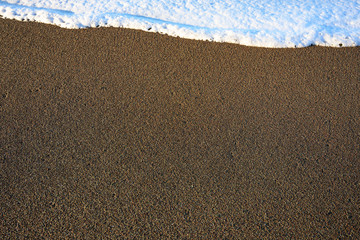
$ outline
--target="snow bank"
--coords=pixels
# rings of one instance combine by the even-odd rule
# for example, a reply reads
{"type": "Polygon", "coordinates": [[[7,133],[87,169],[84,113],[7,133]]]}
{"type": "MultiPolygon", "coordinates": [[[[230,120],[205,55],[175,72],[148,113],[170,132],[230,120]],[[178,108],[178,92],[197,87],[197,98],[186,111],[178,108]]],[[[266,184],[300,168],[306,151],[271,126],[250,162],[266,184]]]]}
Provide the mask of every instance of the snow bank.
{"type": "Polygon", "coordinates": [[[0,2],[0,16],[11,19],[35,21],[52,24],[66,28],[79,28],[105,26],[122,27],[160,33],[192,39],[236,43],[250,46],[273,47],[303,47],[311,45],[331,46],[335,47],[344,46],[360,46],[360,0],[303,0],[299,1],[279,0],[146,0],[7,0],[0,2]]]}

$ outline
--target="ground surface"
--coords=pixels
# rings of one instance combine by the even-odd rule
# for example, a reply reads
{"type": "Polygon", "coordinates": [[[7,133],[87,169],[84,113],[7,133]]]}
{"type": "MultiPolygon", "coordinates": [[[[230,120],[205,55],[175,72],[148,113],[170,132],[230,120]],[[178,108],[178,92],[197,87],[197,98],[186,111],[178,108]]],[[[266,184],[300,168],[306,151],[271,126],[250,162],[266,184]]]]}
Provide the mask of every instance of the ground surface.
{"type": "Polygon", "coordinates": [[[0,20],[0,212],[0,239],[29,238],[160,238],[206,239],[297,238],[359,238],[360,206],[360,48],[339,48],[265,49],[187,40],[130,30],[109,28],[105,29],[67,30],[43,24],[0,20]]]}

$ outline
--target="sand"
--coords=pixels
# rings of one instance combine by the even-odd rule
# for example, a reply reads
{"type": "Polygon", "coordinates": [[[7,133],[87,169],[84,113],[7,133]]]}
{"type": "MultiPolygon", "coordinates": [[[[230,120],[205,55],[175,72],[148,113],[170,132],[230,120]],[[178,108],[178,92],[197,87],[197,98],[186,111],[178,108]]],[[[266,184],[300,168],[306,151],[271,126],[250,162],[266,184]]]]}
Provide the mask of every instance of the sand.
{"type": "Polygon", "coordinates": [[[1,192],[0,239],[232,239],[338,239],[355,239],[360,237],[360,48],[335,48],[313,47],[297,49],[269,49],[248,47],[232,44],[195,41],[126,29],[107,28],[68,30],[49,25],[0,19],[0,186],[1,192]]]}

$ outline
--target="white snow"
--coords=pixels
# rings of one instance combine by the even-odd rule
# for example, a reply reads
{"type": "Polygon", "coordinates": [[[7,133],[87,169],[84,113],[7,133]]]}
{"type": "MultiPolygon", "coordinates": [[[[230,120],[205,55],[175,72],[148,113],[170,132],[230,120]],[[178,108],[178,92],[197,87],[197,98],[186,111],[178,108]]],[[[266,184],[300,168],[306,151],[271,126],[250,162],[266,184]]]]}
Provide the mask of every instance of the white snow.
{"type": "Polygon", "coordinates": [[[121,27],[161,33],[184,38],[222,42],[238,43],[243,45],[269,47],[303,47],[311,45],[331,46],[335,47],[344,46],[360,46],[360,0],[8,0],[0,1],[0,16],[11,19],[35,21],[57,25],[66,28],[78,28],[104,26],[121,27]]]}

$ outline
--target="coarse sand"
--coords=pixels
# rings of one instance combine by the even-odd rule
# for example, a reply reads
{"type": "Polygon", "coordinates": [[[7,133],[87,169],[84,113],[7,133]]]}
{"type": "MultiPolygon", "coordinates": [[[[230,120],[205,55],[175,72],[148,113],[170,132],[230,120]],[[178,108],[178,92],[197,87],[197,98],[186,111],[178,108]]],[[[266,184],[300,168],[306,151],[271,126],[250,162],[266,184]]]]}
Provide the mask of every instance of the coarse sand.
{"type": "Polygon", "coordinates": [[[121,28],[102,28],[75,30],[62,29],[51,25],[0,19],[0,239],[290,239],[360,239],[360,47],[342,48],[311,47],[298,49],[271,49],[189,40],[121,28]]]}

